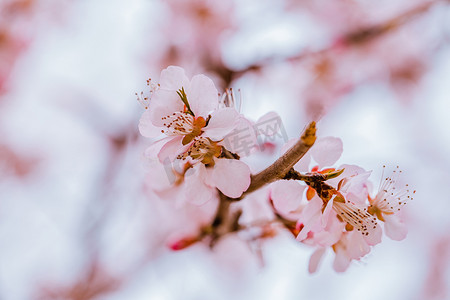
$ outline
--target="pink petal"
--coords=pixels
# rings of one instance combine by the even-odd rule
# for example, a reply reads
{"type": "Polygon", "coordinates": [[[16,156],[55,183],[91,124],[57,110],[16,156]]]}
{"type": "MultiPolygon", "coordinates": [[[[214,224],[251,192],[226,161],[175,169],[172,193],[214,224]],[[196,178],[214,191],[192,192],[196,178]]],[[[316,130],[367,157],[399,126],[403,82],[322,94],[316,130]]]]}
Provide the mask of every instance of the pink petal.
{"type": "Polygon", "coordinates": [[[172,137],[165,137],[165,138],[158,140],[155,141],[145,150],[144,154],[145,158],[149,159],[150,160],[155,160],[159,162],[158,155],[161,150],[161,149],[166,143],[172,139],[172,137]]]}
{"type": "Polygon", "coordinates": [[[184,184],[184,188],[185,200],[190,203],[197,205],[201,205],[211,200],[216,194],[215,189],[205,184],[206,170],[204,164],[198,164],[186,172],[185,177],[184,184]]]}
{"type": "Polygon", "coordinates": [[[393,240],[399,241],[404,239],[407,235],[407,229],[406,225],[402,222],[401,221],[399,217],[395,215],[383,215],[383,216],[385,220],[384,226],[385,232],[388,237],[393,240]]]}
{"type": "MultiPolygon", "coordinates": [[[[356,165],[343,164],[338,167],[339,170],[344,169],[343,173],[339,176],[336,178],[331,179],[327,181],[330,185],[337,187],[338,183],[344,178],[348,178],[349,179],[345,181],[346,185],[341,186],[340,190],[346,192],[348,188],[347,184],[351,182],[351,180],[358,175],[365,173],[366,174],[365,176],[369,177],[371,173],[371,171],[367,171],[360,167],[356,165]]],[[[363,177],[360,177],[361,181],[363,181],[363,177]]]]}
{"type": "Polygon", "coordinates": [[[321,222],[320,222],[322,214],[321,211],[323,204],[322,200],[316,196],[311,199],[302,211],[298,222],[303,224],[304,226],[296,238],[299,242],[306,238],[309,231],[315,229],[319,226],[321,229],[321,222]]]}
{"type": "Polygon", "coordinates": [[[345,192],[345,198],[349,201],[363,206],[366,204],[368,197],[368,187],[370,183],[368,179],[372,171],[370,171],[352,177],[348,177],[345,185],[340,190],[345,192]]]}
{"type": "Polygon", "coordinates": [[[188,100],[192,111],[193,111],[196,117],[200,116],[207,117],[209,113],[218,107],[218,92],[212,80],[204,75],[200,74],[193,77],[191,81],[189,90],[186,91],[188,100]]]}
{"type": "Polygon", "coordinates": [[[222,109],[215,110],[211,115],[208,125],[204,129],[205,135],[215,141],[221,140],[228,134],[236,127],[236,123],[239,117],[239,113],[233,108],[226,108],[222,109]]]}
{"type": "Polygon", "coordinates": [[[342,250],[340,249],[336,251],[336,255],[333,263],[333,267],[336,272],[342,272],[346,271],[350,264],[351,261],[352,260],[347,257],[345,252],[342,250]]]}
{"type": "Polygon", "coordinates": [[[316,213],[321,213],[321,212],[323,205],[323,201],[318,197],[316,196],[312,198],[305,207],[302,212],[302,216],[307,218],[308,219],[312,216],[318,214],[316,213]]]}
{"type": "Polygon", "coordinates": [[[161,73],[159,82],[160,86],[161,89],[165,89],[173,91],[176,91],[180,89],[189,85],[189,80],[185,74],[185,72],[183,68],[176,66],[169,66],[168,68],[164,69],[161,73]]]}
{"type": "Polygon", "coordinates": [[[345,169],[341,176],[346,177],[353,176],[365,173],[369,173],[370,176],[371,171],[367,171],[364,169],[356,165],[355,165],[344,164],[340,166],[339,169],[345,169]]]}
{"type": "Polygon", "coordinates": [[[163,191],[167,189],[172,189],[171,186],[175,181],[175,177],[172,171],[171,165],[164,165],[158,161],[152,161],[149,165],[151,171],[147,174],[146,179],[146,185],[155,191],[163,191]]]}
{"type": "Polygon", "coordinates": [[[327,204],[323,212],[322,217],[322,227],[326,227],[328,221],[330,217],[330,214],[332,210],[333,203],[333,199],[330,199],[327,204]]]}
{"type": "Polygon", "coordinates": [[[359,259],[364,256],[370,252],[370,247],[365,238],[358,232],[353,231],[347,234],[347,247],[346,251],[347,255],[350,259],[359,259]]]}
{"type": "Polygon", "coordinates": [[[319,246],[324,247],[328,247],[333,245],[337,243],[340,239],[342,235],[345,225],[336,218],[334,217],[328,220],[327,225],[324,230],[314,233],[314,239],[313,244],[319,246]]]}
{"type": "Polygon", "coordinates": [[[156,194],[162,198],[167,199],[176,199],[174,198],[178,193],[180,189],[176,186],[173,185],[176,179],[175,175],[173,171],[174,164],[171,162],[161,163],[158,158],[158,155],[161,149],[167,142],[169,138],[167,138],[155,142],[149,147],[145,151],[144,155],[146,160],[146,168],[150,170],[146,177],[146,186],[153,190],[156,194]]]}
{"type": "Polygon", "coordinates": [[[177,93],[174,91],[158,90],[153,96],[149,105],[150,117],[151,122],[156,126],[163,127],[166,121],[161,118],[171,115],[175,112],[183,111],[184,105],[177,93]]]}
{"type": "Polygon", "coordinates": [[[224,194],[229,197],[233,198],[237,198],[241,196],[243,192],[247,189],[250,183],[250,170],[248,166],[244,163],[240,161],[232,159],[216,159],[214,168],[212,174],[212,180],[217,188],[224,194]]]}
{"type": "Polygon", "coordinates": [[[318,248],[311,256],[309,263],[308,270],[310,274],[311,274],[316,272],[319,265],[326,250],[326,248],[318,248]]]}
{"type": "Polygon", "coordinates": [[[333,137],[327,137],[318,139],[310,151],[312,156],[317,163],[321,168],[328,166],[332,166],[340,157],[343,151],[343,144],[341,139],[333,137]]]}
{"type": "Polygon", "coordinates": [[[190,144],[183,146],[182,143],[183,136],[173,136],[175,137],[170,137],[166,138],[167,142],[165,144],[161,149],[158,155],[159,160],[164,163],[171,162],[182,152],[186,149],[187,151],[187,148],[190,144]]]}
{"type": "Polygon", "coordinates": [[[271,198],[276,209],[278,211],[282,213],[289,213],[299,208],[302,199],[305,186],[302,185],[295,181],[281,180],[271,184],[271,198]]]}
{"type": "Polygon", "coordinates": [[[380,224],[379,224],[375,227],[377,228],[369,228],[368,230],[369,234],[366,236],[364,236],[365,241],[370,245],[375,245],[380,243],[382,239],[382,230],[380,224]]]}
{"type": "Polygon", "coordinates": [[[258,145],[257,137],[253,128],[253,124],[245,118],[239,117],[236,122],[235,128],[228,134],[224,138],[222,143],[226,149],[232,152],[237,154],[242,157],[250,155],[252,151],[256,149],[258,145]]]}
{"type": "Polygon", "coordinates": [[[162,134],[161,129],[162,128],[154,126],[151,120],[151,114],[149,110],[146,110],[141,117],[139,123],[139,130],[141,134],[142,135],[146,137],[153,138],[158,136],[162,134]]]}

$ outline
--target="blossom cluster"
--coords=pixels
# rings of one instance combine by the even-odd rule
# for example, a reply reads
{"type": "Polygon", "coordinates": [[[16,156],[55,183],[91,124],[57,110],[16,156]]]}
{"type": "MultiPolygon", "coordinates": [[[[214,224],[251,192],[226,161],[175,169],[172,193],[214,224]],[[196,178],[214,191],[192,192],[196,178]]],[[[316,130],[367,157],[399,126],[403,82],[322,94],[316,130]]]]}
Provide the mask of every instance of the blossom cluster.
{"type": "Polygon", "coordinates": [[[303,159],[294,166],[294,172],[290,177],[296,181],[283,180],[271,184],[270,198],[276,211],[283,216],[295,220],[295,227],[291,227],[291,232],[295,235],[297,240],[317,248],[311,257],[309,268],[309,272],[315,272],[321,259],[328,248],[332,249],[335,254],[334,269],[339,272],[345,271],[352,260],[358,260],[370,252],[371,247],[381,242],[382,236],[382,225],[386,236],[394,240],[401,240],[406,237],[407,229],[402,219],[402,208],[412,197],[415,191],[410,191],[408,184],[402,187],[399,182],[401,172],[398,168],[392,171],[392,175],[383,178],[377,191],[372,191],[372,184],[369,179],[371,172],[355,165],[342,165],[337,168],[332,167],[341,155],[343,148],[342,141],[334,137],[325,137],[318,140],[303,159]]]}
{"type": "MultiPolygon", "coordinates": [[[[141,98],[142,102],[149,101],[147,109],[141,118],[139,128],[142,135],[151,138],[157,139],[148,151],[150,158],[155,152],[160,164],[173,166],[175,162],[182,169],[173,171],[178,172],[177,192],[185,196],[185,200],[197,204],[205,203],[216,195],[216,188],[226,196],[234,198],[240,197],[250,184],[250,170],[246,164],[237,159],[238,155],[229,153],[223,144],[224,137],[231,132],[239,125],[243,118],[235,108],[220,105],[218,92],[212,80],[203,75],[196,75],[190,81],[182,68],[171,66],[161,72],[159,85],[152,85],[150,97],[141,98]]],[[[155,189],[174,189],[170,181],[164,188],[160,185],[155,189]]]]}
{"type": "Polygon", "coordinates": [[[263,240],[275,235],[280,228],[290,231],[299,242],[317,248],[311,257],[309,271],[314,272],[327,249],[332,249],[335,254],[334,269],[339,272],[345,271],[352,260],[359,260],[369,252],[373,246],[381,242],[383,229],[386,236],[394,240],[402,240],[408,232],[402,218],[402,207],[413,198],[408,186],[399,187],[399,167],[390,176],[384,177],[377,191],[373,191],[369,177],[371,173],[356,165],[334,166],[343,152],[343,143],[338,137],[315,138],[315,123],[311,124],[301,138],[289,140],[282,148],[280,160],[253,177],[249,166],[241,160],[239,153],[225,142],[228,136],[243,126],[253,123],[234,108],[234,97],[227,93],[221,98],[212,80],[204,75],[197,75],[189,79],[181,67],[170,66],[161,72],[158,84],[148,81],[149,95],[142,93],[137,97],[145,109],[138,128],[143,136],[153,139],[152,143],[145,153],[149,166],[147,183],[152,194],[162,199],[176,202],[178,208],[185,206],[196,207],[201,211],[203,206],[216,211],[216,216],[203,218],[196,230],[169,243],[172,249],[179,250],[206,239],[212,246],[225,234],[251,231],[257,228],[256,238],[253,232],[251,239],[263,240]],[[269,218],[252,205],[244,205],[252,201],[266,204],[270,209],[269,218]],[[250,197],[245,197],[256,189],[260,189],[267,194],[255,193],[250,197]],[[296,155],[298,146],[307,147],[296,155]]]}

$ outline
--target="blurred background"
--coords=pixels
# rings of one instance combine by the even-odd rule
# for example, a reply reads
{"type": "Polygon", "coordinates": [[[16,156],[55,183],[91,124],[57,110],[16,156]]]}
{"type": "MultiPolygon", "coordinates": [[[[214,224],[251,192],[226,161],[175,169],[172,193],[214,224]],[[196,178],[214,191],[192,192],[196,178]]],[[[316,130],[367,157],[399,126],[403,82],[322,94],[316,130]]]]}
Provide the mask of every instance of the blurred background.
{"type": "MultiPolygon", "coordinates": [[[[209,1],[205,0],[0,0],[0,300],[55,299],[91,300],[99,299],[450,299],[450,198],[448,194],[450,161],[450,11],[448,1],[282,0],[209,1]],[[336,136],[343,140],[344,152],[338,163],[356,164],[373,172],[371,179],[377,187],[384,165],[403,169],[402,180],[417,190],[415,199],[406,206],[409,235],[404,241],[396,242],[386,239],[361,261],[353,263],[347,272],[339,274],[332,270],[332,255],[327,256],[316,274],[308,274],[307,268],[312,249],[295,241],[288,233],[259,244],[263,259],[236,237],[225,238],[213,251],[200,244],[175,253],[167,249],[165,240],[189,219],[190,212],[174,212],[162,202],[149,196],[145,189],[146,164],[143,154],[151,142],[140,136],[137,127],[143,108],[136,100],[135,93],[146,90],[146,80],[150,77],[157,81],[160,71],[169,65],[183,66],[189,77],[202,72],[213,78],[219,91],[232,87],[241,91],[241,112],[254,120],[272,110],[280,115],[289,138],[297,137],[309,120],[318,119],[318,136],[336,136]]],[[[249,162],[254,172],[270,164],[278,154],[276,150],[256,154],[249,162]]]]}

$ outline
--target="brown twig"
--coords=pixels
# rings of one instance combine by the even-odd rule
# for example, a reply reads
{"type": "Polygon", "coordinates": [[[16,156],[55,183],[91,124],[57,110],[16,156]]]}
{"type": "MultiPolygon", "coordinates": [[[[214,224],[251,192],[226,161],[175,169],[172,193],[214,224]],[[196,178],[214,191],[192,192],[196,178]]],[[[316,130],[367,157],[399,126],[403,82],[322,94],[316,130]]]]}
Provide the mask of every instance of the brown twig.
{"type": "Polygon", "coordinates": [[[306,153],[313,145],[316,139],[316,125],[313,120],[308,126],[297,143],[271,165],[257,174],[251,177],[251,184],[241,197],[255,191],[265,185],[278,179],[282,179],[289,171],[306,153]]]}
{"type": "MultiPolygon", "coordinates": [[[[210,235],[211,239],[210,242],[210,246],[213,247],[218,240],[223,236],[228,233],[235,231],[234,227],[238,220],[233,219],[233,213],[230,213],[230,207],[231,203],[230,199],[217,189],[219,196],[219,204],[217,210],[216,215],[211,225],[211,230],[210,235]]],[[[238,219],[240,216],[240,212],[237,218],[238,219]]]]}
{"type": "Polygon", "coordinates": [[[239,198],[233,199],[225,195],[218,190],[219,198],[219,203],[215,217],[211,225],[209,236],[211,237],[210,246],[213,247],[216,242],[224,235],[228,233],[237,231],[240,229],[238,223],[241,212],[231,213],[230,210],[230,206],[233,201],[239,201],[246,195],[264,186],[265,185],[278,179],[283,179],[292,168],[305,154],[315,142],[316,138],[316,126],[315,122],[311,122],[305,130],[298,142],[270,166],[257,174],[251,177],[251,184],[245,193],[239,198]]]}

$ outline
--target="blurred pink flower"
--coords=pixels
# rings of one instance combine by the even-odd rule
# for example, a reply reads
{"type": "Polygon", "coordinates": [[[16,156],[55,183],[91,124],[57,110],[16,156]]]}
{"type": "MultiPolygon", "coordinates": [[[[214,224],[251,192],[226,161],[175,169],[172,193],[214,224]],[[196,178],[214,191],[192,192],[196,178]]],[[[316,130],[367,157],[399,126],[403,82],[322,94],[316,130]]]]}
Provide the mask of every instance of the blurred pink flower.
{"type": "Polygon", "coordinates": [[[223,68],[222,57],[222,41],[225,33],[229,33],[233,26],[234,6],[232,1],[190,0],[170,0],[166,2],[170,11],[171,22],[165,22],[163,32],[164,36],[163,40],[166,44],[166,51],[163,52],[164,56],[162,60],[168,64],[188,65],[195,69],[218,71],[223,68]]]}

